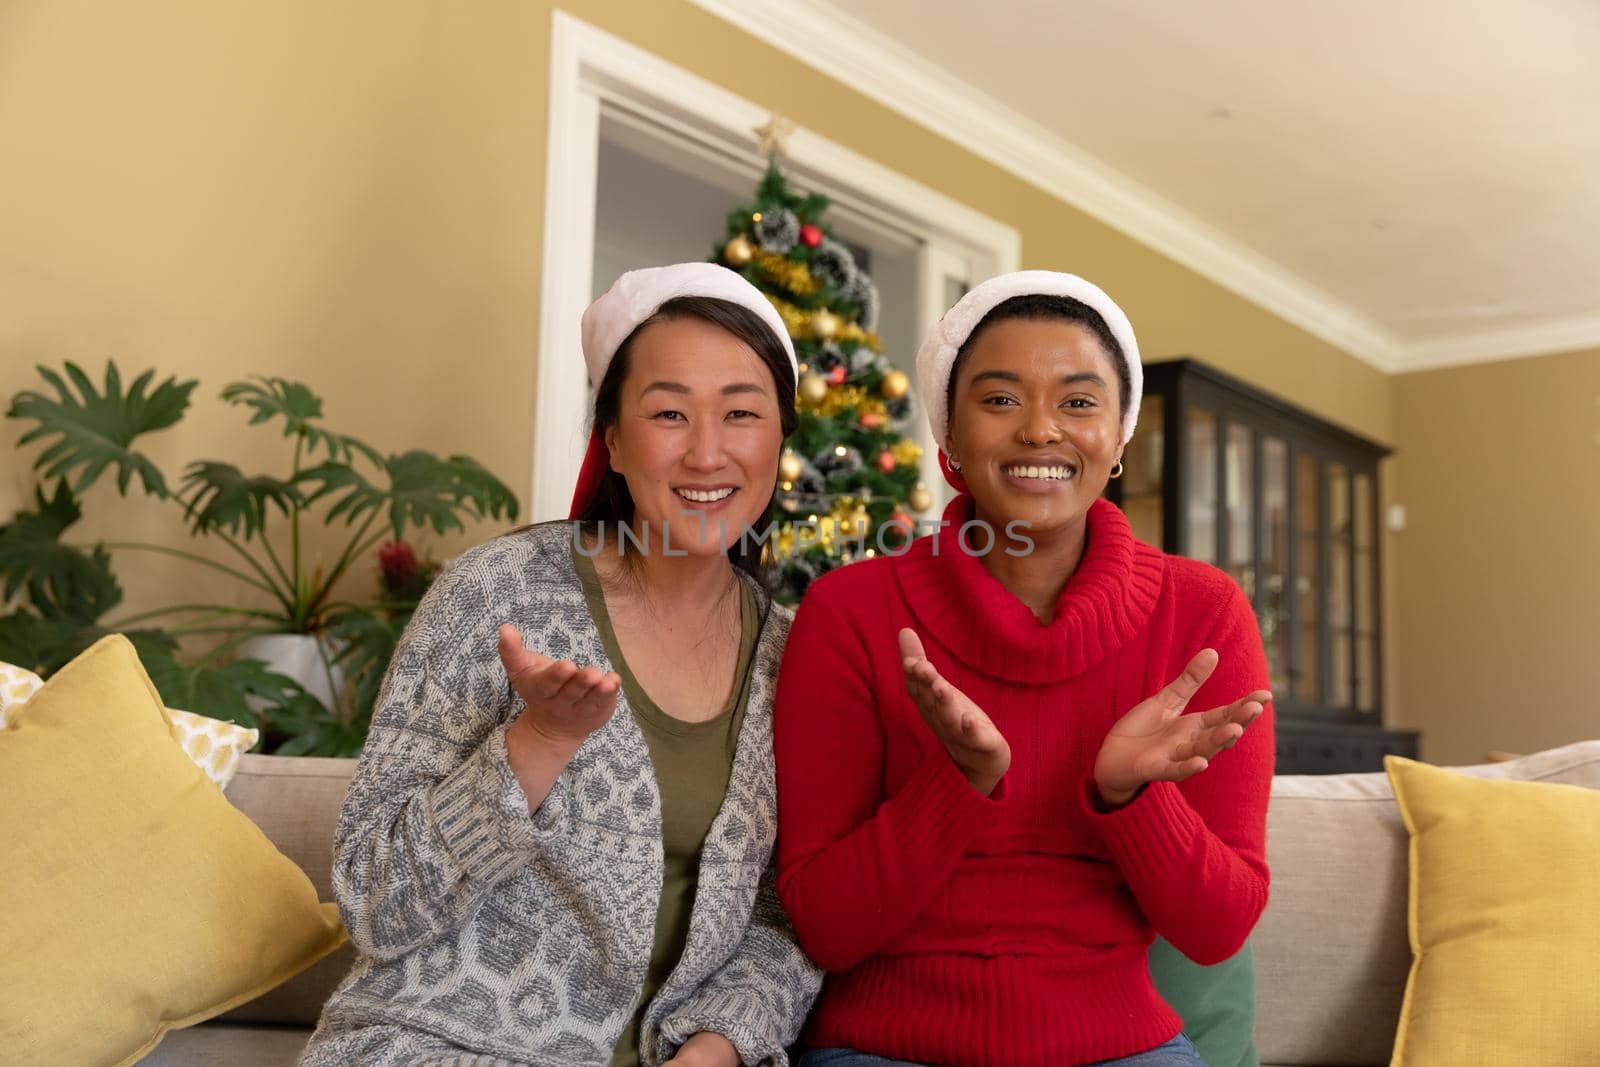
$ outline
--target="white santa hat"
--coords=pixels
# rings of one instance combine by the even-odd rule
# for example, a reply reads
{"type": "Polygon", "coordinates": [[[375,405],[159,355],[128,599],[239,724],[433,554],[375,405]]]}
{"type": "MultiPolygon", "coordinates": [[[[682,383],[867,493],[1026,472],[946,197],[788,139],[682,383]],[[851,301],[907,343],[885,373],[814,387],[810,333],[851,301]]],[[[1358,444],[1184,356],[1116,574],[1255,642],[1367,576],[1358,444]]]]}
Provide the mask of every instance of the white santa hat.
{"type": "Polygon", "coordinates": [[[669,301],[681,297],[709,297],[729,301],[751,310],[766,323],[780,342],[791,363],[791,368],[798,379],[798,361],[787,329],[770,300],[741,275],[728,268],[709,262],[691,262],[630,271],[620,276],[610,288],[584,311],[581,324],[582,348],[591,382],[597,390],[622,342],[669,301]]]}
{"type": "Polygon", "coordinates": [[[1122,412],[1121,443],[1125,445],[1132,437],[1140,407],[1143,380],[1141,359],[1132,326],[1120,307],[1098,287],[1076,275],[1032,269],[993,277],[968,292],[936,322],[917,353],[916,365],[922,399],[936,445],[943,449],[948,425],[947,390],[958,351],[986,315],[1003,302],[1014,297],[1030,295],[1062,296],[1077,300],[1098,312],[1120,347],[1129,374],[1130,386],[1126,409],[1122,412]]]}

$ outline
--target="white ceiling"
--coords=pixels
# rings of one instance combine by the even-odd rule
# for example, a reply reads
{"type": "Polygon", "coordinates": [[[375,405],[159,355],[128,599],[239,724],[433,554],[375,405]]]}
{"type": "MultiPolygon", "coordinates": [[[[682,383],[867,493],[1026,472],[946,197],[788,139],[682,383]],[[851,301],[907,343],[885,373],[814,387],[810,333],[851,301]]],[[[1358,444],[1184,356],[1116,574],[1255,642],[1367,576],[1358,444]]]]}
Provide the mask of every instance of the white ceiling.
{"type": "Polygon", "coordinates": [[[696,0],[706,7],[1384,369],[1400,370],[1600,345],[1600,0],[1207,0],[983,0],[856,0],[834,7],[812,0],[696,0]]]}

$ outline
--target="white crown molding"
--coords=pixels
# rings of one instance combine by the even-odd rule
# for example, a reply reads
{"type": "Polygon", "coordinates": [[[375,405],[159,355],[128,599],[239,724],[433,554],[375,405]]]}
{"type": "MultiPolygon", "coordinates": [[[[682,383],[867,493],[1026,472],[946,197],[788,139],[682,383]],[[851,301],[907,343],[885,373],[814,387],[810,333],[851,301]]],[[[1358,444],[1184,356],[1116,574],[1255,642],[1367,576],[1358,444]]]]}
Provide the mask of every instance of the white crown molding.
{"type": "Polygon", "coordinates": [[[1093,157],[837,7],[818,0],[690,0],[699,7],[866,96],[1308,332],[1388,373],[1545,353],[1555,349],[1600,344],[1600,328],[1593,319],[1563,320],[1537,326],[1406,343],[1365,315],[1093,157]]]}
{"type": "Polygon", "coordinates": [[[1600,347],[1600,313],[1548,320],[1534,324],[1422,341],[1409,346],[1400,372],[1404,373],[1455,366],[1527,358],[1600,347]]]}

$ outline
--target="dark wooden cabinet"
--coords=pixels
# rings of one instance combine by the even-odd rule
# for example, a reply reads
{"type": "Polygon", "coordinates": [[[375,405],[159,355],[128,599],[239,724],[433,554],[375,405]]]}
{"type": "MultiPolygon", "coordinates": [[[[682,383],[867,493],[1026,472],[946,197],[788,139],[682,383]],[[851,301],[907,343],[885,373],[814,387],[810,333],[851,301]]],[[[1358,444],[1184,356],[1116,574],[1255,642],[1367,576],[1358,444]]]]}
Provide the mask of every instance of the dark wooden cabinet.
{"type": "Polygon", "coordinates": [[[1209,561],[1234,576],[1252,602],[1263,636],[1279,724],[1279,773],[1323,773],[1380,769],[1384,753],[1416,754],[1416,734],[1383,729],[1382,597],[1379,464],[1390,450],[1191,358],[1147,364],[1139,428],[1124,454],[1125,475],[1111,483],[1107,495],[1126,512],[1137,536],[1170,552],[1209,561]]]}

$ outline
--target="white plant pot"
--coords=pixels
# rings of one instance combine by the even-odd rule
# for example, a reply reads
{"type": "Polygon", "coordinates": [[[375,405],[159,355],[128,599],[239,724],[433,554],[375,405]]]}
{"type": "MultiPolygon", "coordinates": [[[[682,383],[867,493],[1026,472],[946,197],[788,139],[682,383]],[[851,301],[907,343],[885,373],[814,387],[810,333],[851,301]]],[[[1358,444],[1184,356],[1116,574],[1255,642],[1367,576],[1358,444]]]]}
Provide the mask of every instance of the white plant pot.
{"type": "Polygon", "coordinates": [[[323,641],[323,651],[319,654],[317,638],[303,634],[270,634],[253,637],[239,646],[236,653],[238,657],[264,661],[270,670],[293,679],[330,710],[335,708],[335,692],[343,689],[344,675],[337,663],[331,666],[332,682],[331,686],[329,667],[337,650],[330,642],[323,641]]]}

